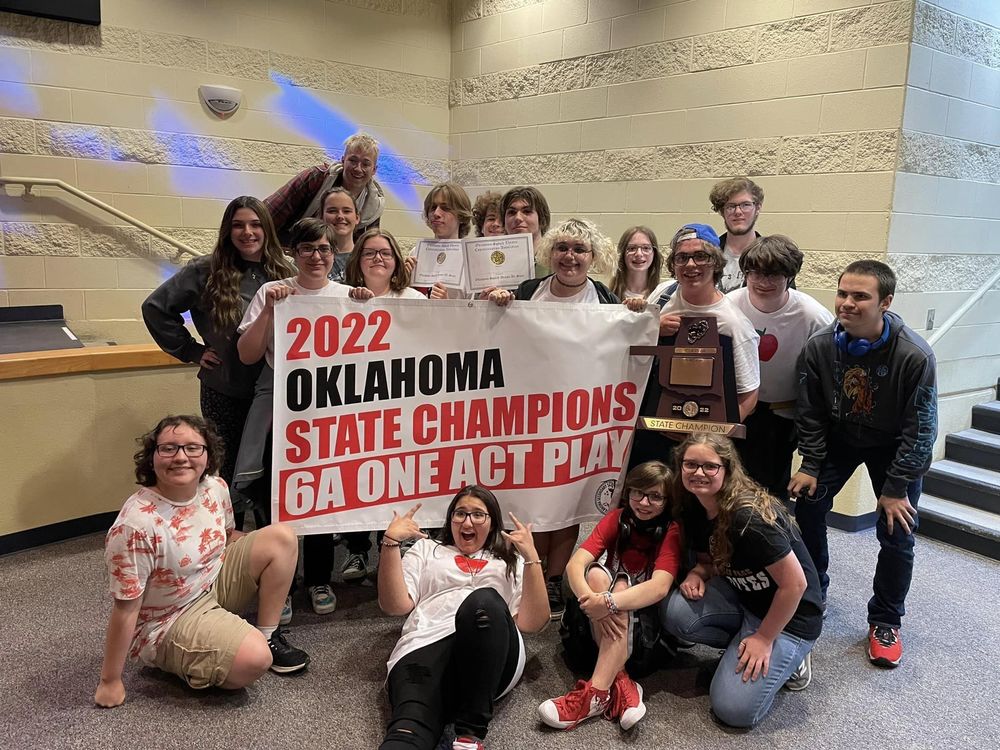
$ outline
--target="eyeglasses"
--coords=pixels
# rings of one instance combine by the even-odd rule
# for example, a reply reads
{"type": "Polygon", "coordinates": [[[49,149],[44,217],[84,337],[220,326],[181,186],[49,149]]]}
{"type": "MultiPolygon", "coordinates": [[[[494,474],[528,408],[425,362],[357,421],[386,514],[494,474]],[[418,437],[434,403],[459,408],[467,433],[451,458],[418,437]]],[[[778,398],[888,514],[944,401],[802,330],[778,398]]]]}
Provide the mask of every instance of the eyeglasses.
{"type": "Polygon", "coordinates": [[[682,467],[685,472],[691,474],[695,474],[700,468],[706,477],[715,477],[723,467],[723,465],[711,462],[701,463],[690,460],[682,460],[682,467]]]}
{"type": "Polygon", "coordinates": [[[489,517],[488,513],[479,510],[471,511],[467,511],[462,509],[452,510],[451,517],[452,521],[462,524],[468,517],[474,525],[483,525],[489,517]]]}
{"type": "Polygon", "coordinates": [[[694,253],[675,253],[673,260],[673,265],[678,267],[686,265],[690,261],[694,261],[695,265],[699,266],[703,266],[712,261],[712,256],[708,253],[703,251],[699,251],[694,253]]]}
{"type": "Polygon", "coordinates": [[[558,254],[562,255],[571,252],[576,255],[583,255],[591,253],[591,249],[581,244],[572,245],[572,246],[566,243],[558,243],[553,246],[551,252],[554,255],[558,254]]]}
{"type": "Polygon", "coordinates": [[[626,246],[625,253],[627,254],[646,253],[650,253],[656,250],[655,246],[648,244],[639,244],[631,245],[632,244],[626,246]]]}
{"type": "Polygon", "coordinates": [[[189,457],[199,457],[205,454],[207,447],[205,444],[188,444],[182,445],[167,443],[165,444],[156,444],[156,453],[162,457],[172,457],[176,455],[179,450],[183,450],[184,454],[189,457]]]}
{"type": "Polygon", "coordinates": [[[760,281],[777,281],[785,278],[783,274],[779,273],[767,273],[756,270],[751,270],[746,272],[746,276],[748,279],[760,281]]]}
{"type": "Polygon", "coordinates": [[[744,213],[748,213],[756,207],[756,202],[748,202],[732,203],[728,203],[724,204],[723,209],[726,214],[734,214],[738,210],[744,213]]]}
{"type": "Polygon", "coordinates": [[[628,496],[630,501],[636,503],[640,503],[645,499],[652,505],[659,506],[664,504],[666,499],[661,493],[655,492],[647,492],[634,488],[630,488],[628,496]]]}
{"type": "Polygon", "coordinates": [[[362,250],[360,257],[365,260],[373,260],[376,256],[385,259],[393,258],[393,251],[389,249],[375,249],[371,250],[362,250]]]}
{"type": "Polygon", "coordinates": [[[312,246],[307,244],[296,246],[295,251],[298,257],[303,258],[310,258],[314,253],[318,253],[323,257],[329,257],[333,252],[333,248],[329,245],[312,246]]]}

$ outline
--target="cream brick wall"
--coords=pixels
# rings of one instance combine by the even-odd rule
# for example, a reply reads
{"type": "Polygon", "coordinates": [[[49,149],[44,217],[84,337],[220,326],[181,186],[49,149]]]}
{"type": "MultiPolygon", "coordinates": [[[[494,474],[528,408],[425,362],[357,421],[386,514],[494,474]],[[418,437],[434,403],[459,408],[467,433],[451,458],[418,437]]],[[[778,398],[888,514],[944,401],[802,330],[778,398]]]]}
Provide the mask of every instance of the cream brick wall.
{"type": "MultiPolygon", "coordinates": [[[[339,143],[322,143],[313,135],[344,121],[340,130],[370,132],[417,172],[416,199],[422,199],[423,187],[448,177],[449,91],[451,36],[446,0],[290,0],[284,4],[259,0],[210,0],[195,4],[181,0],[103,0],[103,26],[94,28],[0,12],[0,175],[59,178],[205,252],[211,251],[224,205],[237,194],[267,195],[302,168],[341,156],[339,143]],[[231,85],[244,91],[242,108],[228,120],[219,120],[199,102],[197,88],[204,83],[231,85]],[[272,74],[287,76],[313,108],[289,109],[272,74]]],[[[0,304],[62,303],[68,318],[94,338],[143,339],[137,308],[145,294],[173,272],[176,250],[60,191],[36,188],[27,200],[18,186],[0,190],[0,304]]],[[[416,200],[400,200],[403,173],[384,160],[378,176],[391,193],[383,224],[408,241],[425,233],[416,200]]]]}
{"type": "Polygon", "coordinates": [[[664,237],[686,220],[706,221],[722,229],[721,218],[709,212],[708,191],[717,178],[750,173],[768,196],[759,226],[765,232],[786,232],[798,240],[808,254],[801,285],[816,289],[829,288],[842,265],[858,257],[885,256],[900,136],[913,10],[912,2],[746,2],[742,0],[691,0],[669,3],[641,0],[456,0],[452,55],[451,134],[454,178],[474,191],[523,183],[538,185],[547,196],[556,219],[581,212],[595,219],[614,240],[626,226],[646,221],[664,237]]]}
{"type": "MultiPolygon", "coordinates": [[[[899,291],[895,304],[915,329],[925,333],[928,310],[933,310],[938,328],[1000,265],[1000,107],[1000,6],[994,3],[972,3],[959,0],[917,0],[915,11],[899,158],[888,243],[889,259],[899,274],[899,291]]],[[[969,426],[971,404],[991,399],[1000,371],[1000,350],[995,343],[1000,332],[1000,292],[989,292],[937,345],[942,436],[935,448],[942,454],[944,433],[969,426]]]]}

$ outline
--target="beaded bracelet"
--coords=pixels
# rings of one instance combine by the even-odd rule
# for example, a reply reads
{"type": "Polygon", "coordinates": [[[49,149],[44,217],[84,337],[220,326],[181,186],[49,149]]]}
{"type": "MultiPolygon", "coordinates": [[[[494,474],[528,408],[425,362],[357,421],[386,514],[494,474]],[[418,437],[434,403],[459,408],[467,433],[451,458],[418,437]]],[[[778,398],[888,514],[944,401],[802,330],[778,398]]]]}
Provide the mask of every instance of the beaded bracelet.
{"type": "Polygon", "coordinates": [[[612,593],[608,591],[604,593],[604,597],[606,605],[611,614],[615,615],[619,614],[620,611],[615,602],[612,593]]]}
{"type": "Polygon", "coordinates": [[[383,535],[383,538],[380,542],[380,546],[384,547],[395,548],[401,546],[401,542],[392,538],[387,535],[383,535]]]}
{"type": "Polygon", "coordinates": [[[541,559],[536,559],[538,560],[525,560],[524,562],[524,566],[535,565],[541,565],[542,563],[541,559]]]}

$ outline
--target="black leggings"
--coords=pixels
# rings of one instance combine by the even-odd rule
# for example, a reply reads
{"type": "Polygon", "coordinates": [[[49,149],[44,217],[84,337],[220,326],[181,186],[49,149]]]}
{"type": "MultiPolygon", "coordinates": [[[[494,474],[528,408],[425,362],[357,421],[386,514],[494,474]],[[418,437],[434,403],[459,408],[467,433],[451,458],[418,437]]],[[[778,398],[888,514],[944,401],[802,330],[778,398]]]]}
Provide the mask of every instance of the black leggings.
{"type": "Polygon", "coordinates": [[[222,440],[224,451],[224,460],[219,469],[219,476],[232,486],[235,464],[241,441],[247,414],[252,402],[252,398],[237,398],[221,393],[202,383],[200,389],[200,403],[202,416],[213,423],[217,433],[222,440]]]}
{"type": "Polygon", "coordinates": [[[456,736],[473,736],[484,739],[492,716],[495,698],[512,681],[519,659],[520,644],[516,628],[506,603],[494,588],[474,590],[460,606],[455,616],[456,633],[408,654],[395,664],[387,680],[392,714],[380,750],[431,750],[437,746],[445,725],[450,721],[454,721],[456,736]]]}

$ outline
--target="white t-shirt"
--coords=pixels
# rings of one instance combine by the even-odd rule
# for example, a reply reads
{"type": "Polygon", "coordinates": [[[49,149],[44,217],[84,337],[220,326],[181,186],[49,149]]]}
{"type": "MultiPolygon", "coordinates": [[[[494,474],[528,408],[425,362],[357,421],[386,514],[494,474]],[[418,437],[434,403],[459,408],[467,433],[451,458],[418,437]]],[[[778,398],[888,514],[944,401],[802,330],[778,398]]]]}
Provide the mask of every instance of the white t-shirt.
{"type": "Polygon", "coordinates": [[[563,297],[554,295],[551,290],[551,283],[554,276],[550,276],[544,279],[532,295],[531,300],[534,301],[568,303],[586,303],[599,304],[600,302],[596,287],[589,279],[582,286],[579,292],[571,296],[563,297]]]}
{"type": "Polygon", "coordinates": [[[725,261],[725,266],[719,284],[719,289],[725,294],[742,287],[744,280],[744,275],[739,266],[739,260],[740,256],[733,253],[728,248],[723,250],[723,254],[725,261]]]}
{"type": "Polygon", "coordinates": [[[158,646],[169,628],[185,609],[212,586],[221,570],[228,531],[235,527],[228,486],[218,477],[208,476],[199,484],[195,496],[185,503],[176,503],[143,486],[127,499],[106,536],[105,559],[109,573],[111,593],[116,600],[143,599],[130,648],[130,657],[153,666],[158,646]]]}
{"type": "MultiPolygon", "coordinates": [[[[760,364],[761,385],[759,395],[760,400],[769,403],[794,401],[797,395],[797,375],[796,364],[799,354],[810,336],[833,321],[833,314],[810,296],[794,289],[789,289],[789,299],[783,307],[772,313],[763,313],[752,305],[748,288],[740,288],[728,294],[726,298],[745,314],[760,337],[758,349],[760,364]]],[[[775,410],[781,417],[794,418],[794,406],[788,409],[775,410]]]]}
{"type": "MultiPolygon", "coordinates": [[[[247,309],[237,330],[238,334],[243,334],[254,323],[266,307],[266,290],[277,285],[289,286],[296,290],[296,294],[315,296],[344,297],[348,295],[350,287],[334,282],[330,282],[324,287],[320,289],[308,289],[300,285],[295,278],[266,282],[257,292],[247,309]]],[[[265,358],[267,364],[273,368],[274,337],[272,328],[267,339],[265,358]]]]}
{"type": "MultiPolygon", "coordinates": [[[[513,578],[506,577],[506,563],[483,550],[469,561],[456,547],[442,544],[426,539],[420,539],[406,553],[402,560],[404,582],[408,592],[415,605],[403,625],[401,636],[390,656],[387,665],[387,672],[405,655],[445,638],[455,632],[454,619],[460,605],[473,590],[484,588],[494,588],[507,604],[512,616],[516,616],[521,600],[524,569],[523,559],[518,555],[513,578]],[[482,568],[472,574],[470,566],[482,568]]],[[[518,667],[508,689],[520,678],[525,659],[522,641],[518,667]]]]}
{"type": "MultiPolygon", "coordinates": [[[[667,314],[678,315],[702,315],[716,317],[719,333],[730,337],[732,342],[737,394],[744,394],[760,387],[760,370],[757,352],[758,348],[759,336],[748,318],[732,303],[727,295],[723,295],[719,301],[706,306],[698,306],[687,303],[683,298],[680,287],[660,311],[661,315],[667,314]]],[[[660,284],[647,299],[654,301],[675,281],[671,279],[660,284]]]]}

